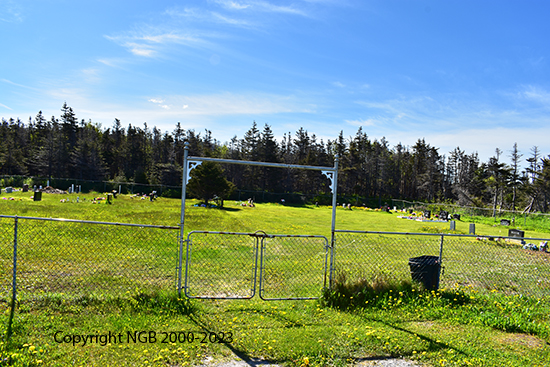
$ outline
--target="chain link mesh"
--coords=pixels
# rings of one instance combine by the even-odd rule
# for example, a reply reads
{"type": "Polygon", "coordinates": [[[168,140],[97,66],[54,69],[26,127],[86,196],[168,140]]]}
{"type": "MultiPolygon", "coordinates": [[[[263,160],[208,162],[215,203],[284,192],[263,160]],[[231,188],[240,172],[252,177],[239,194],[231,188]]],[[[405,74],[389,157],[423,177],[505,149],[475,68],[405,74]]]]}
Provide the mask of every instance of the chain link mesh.
{"type": "Polygon", "coordinates": [[[440,246],[441,241],[440,237],[426,236],[407,236],[376,234],[352,233],[344,233],[338,232],[336,236],[335,245],[333,256],[334,260],[333,267],[335,277],[344,276],[348,279],[358,279],[372,281],[379,279],[388,279],[401,280],[410,279],[411,275],[408,263],[410,258],[422,256],[439,256],[440,246]]]}
{"type": "Polygon", "coordinates": [[[255,289],[257,262],[258,237],[244,233],[230,233],[190,232],[188,236],[187,257],[185,281],[185,294],[192,298],[252,298],[255,294],[255,289]]]}
{"type": "Polygon", "coordinates": [[[261,233],[228,233],[196,231],[189,234],[188,239],[186,274],[186,296],[193,298],[252,298],[256,293],[258,279],[260,284],[260,297],[264,299],[299,299],[319,297],[325,283],[328,241],[324,236],[268,235],[261,233]]]}
{"type": "MultiPolygon", "coordinates": [[[[185,266],[185,294],[190,297],[213,298],[253,298],[258,287],[262,299],[293,299],[318,297],[330,278],[334,279],[341,274],[351,280],[375,280],[380,278],[398,280],[412,280],[410,259],[426,256],[438,257],[441,251],[443,268],[439,281],[440,287],[467,286],[479,290],[538,296],[548,295],[550,291],[550,252],[526,249],[518,239],[477,238],[469,236],[370,233],[347,231],[336,231],[335,246],[331,254],[326,238],[319,236],[290,236],[241,233],[190,232],[188,239],[188,247],[185,266]],[[333,258],[333,269],[328,269],[329,257],[333,258]]],[[[46,295],[57,295],[70,298],[86,295],[122,297],[137,292],[150,292],[175,289],[178,254],[178,228],[99,223],[95,222],[43,220],[19,217],[17,221],[17,291],[19,300],[32,299],[46,295]]],[[[5,301],[11,297],[15,224],[14,217],[0,217],[0,300],[5,301]]]]}
{"type": "Polygon", "coordinates": [[[327,267],[328,241],[324,236],[270,236],[262,239],[262,245],[260,289],[260,295],[262,299],[291,299],[318,298],[325,284],[327,267]]]}
{"type": "Polygon", "coordinates": [[[550,291],[550,253],[543,251],[535,251],[523,248],[520,240],[508,239],[482,239],[470,236],[423,235],[401,234],[358,233],[342,231],[337,231],[334,258],[335,275],[344,274],[349,279],[360,279],[373,280],[381,276],[387,279],[398,280],[412,280],[409,263],[410,259],[425,255],[438,256],[442,250],[442,272],[440,278],[440,287],[466,286],[482,291],[496,291],[513,294],[522,294],[534,296],[548,295],[550,291]]]}
{"type": "MultiPolygon", "coordinates": [[[[17,291],[19,300],[31,299],[47,295],[59,295],[65,297],[77,297],[86,295],[119,297],[131,293],[175,289],[175,269],[177,265],[177,230],[164,227],[113,225],[89,222],[69,222],[18,218],[17,235],[17,291]]],[[[4,238],[10,236],[2,235],[2,262],[8,257],[4,253],[13,251],[13,237],[7,252],[4,238]]],[[[9,266],[2,265],[2,284],[6,283],[7,268],[11,269],[12,258],[9,266]]],[[[10,228],[13,236],[13,219],[10,228]]]]}
{"type": "Polygon", "coordinates": [[[10,218],[0,218],[0,278],[1,276],[0,285],[0,300],[4,301],[9,299],[11,295],[12,285],[13,263],[14,230],[14,219],[10,218]]]}

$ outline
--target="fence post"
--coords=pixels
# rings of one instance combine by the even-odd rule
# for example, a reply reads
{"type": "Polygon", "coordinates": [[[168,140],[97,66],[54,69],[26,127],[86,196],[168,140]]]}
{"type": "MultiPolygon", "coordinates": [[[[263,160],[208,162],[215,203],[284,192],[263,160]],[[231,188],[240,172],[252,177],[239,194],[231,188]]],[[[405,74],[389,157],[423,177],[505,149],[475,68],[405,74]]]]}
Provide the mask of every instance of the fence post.
{"type": "Polygon", "coordinates": [[[338,168],[339,156],[337,155],[335,156],[334,167],[333,187],[332,194],[333,194],[332,201],[332,210],[331,233],[331,246],[329,274],[329,288],[333,287],[332,286],[332,282],[334,269],[334,260],[335,238],[335,221],[336,217],[337,195],[338,173],[338,168]]]}
{"type": "Polygon", "coordinates": [[[185,209],[186,191],[187,177],[188,173],[187,171],[189,144],[188,142],[185,142],[184,147],[183,169],[182,180],[182,186],[181,209],[180,227],[179,246],[179,253],[178,276],[178,297],[181,297],[182,267],[183,255],[184,231],[185,209]]]}
{"type": "Polygon", "coordinates": [[[14,232],[13,255],[13,261],[12,284],[12,296],[10,314],[8,322],[6,337],[7,343],[9,343],[11,337],[12,331],[12,326],[15,309],[16,297],[16,285],[17,263],[17,242],[18,222],[18,218],[19,217],[15,216],[14,223],[14,232]]]}

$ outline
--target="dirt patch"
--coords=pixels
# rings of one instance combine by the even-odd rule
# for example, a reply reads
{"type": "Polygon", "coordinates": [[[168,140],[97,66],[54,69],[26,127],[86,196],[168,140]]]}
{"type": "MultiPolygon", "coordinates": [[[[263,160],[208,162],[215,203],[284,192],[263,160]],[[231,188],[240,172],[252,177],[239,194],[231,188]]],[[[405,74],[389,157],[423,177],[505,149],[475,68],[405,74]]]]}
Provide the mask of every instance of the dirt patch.
{"type": "MultiPolygon", "coordinates": [[[[272,362],[260,360],[234,360],[223,362],[216,362],[207,359],[198,367],[254,367],[258,366],[265,367],[282,367],[282,365],[272,363],[272,362]]],[[[421,365],[402,359],[388,358],[390,359],[370,359],[361,361],[356,363],[355,366],[360,367],[420,367],[421,365]]]]}
{"type": "Polygon", "coordinates": [[[52,188],[54,187],[48,186],[39,190],[40,191],[44,193],[53,194],[67,194],[67,192],[63,190],[52,188]]]}
{"type": "Polygon", "coordinates": [[[358,363],[354,366],[363,367],[369,366],[376,367],[420,367],[420,365],[413,362],[401,359],[390,358],[392,359],[383,359],[364,361],[358,363]]]}
{"type": "Polygon", "coordinates": [[[546,344],[546,342],[536,337],[531,335],[515,333],[516,334],[507,334],[500,338],[500,341],[502,344],[514,346],[520,346],[521,348],[538,349],[544,347],[546,344]]]}

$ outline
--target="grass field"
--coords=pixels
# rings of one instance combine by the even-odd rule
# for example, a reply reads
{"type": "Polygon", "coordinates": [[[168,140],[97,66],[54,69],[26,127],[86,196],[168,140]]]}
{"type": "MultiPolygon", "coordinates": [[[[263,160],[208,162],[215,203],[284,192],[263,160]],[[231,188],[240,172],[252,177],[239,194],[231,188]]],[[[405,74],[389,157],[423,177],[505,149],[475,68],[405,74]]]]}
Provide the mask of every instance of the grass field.
{"type": "MultiPolygon", "coordinates": [[[[15,312],[13,335],[9,346],[4,339],[0,348],[1,364],[62,366],[69,365],[147,365],[168,366],[193,365],[210,358],[214,361],[249,357],[267,359],[291,366],[342,366],[377,357],[400,356],[434,366],[550,366],[550,308],[548,296],[529,297],[503,293],[503,289],[443,283],[444,289],[426,292],[403,277],[391,280],[382,270],[374,277],[338,276],[335,287],[320,300],[262,301],[257,294],[250,300],[206,300],[178,298],[174,290],[174,259],[177,255],[177,239],[172,240],[162,232],[151,241],[138,230],[119,237],[116,227],[94,229],[93,235],[72,235],[66,223],[34,222],[19,246],[30,248],[20,268],[29,272],[40,263],[52,271],[47,277],[67,273],[50,288],[43,286],[39,297],[28,297],[31,289],[21,289],[21,300],[15,312]],[[132,265],[131,255],[145,260],[149,267],[130,271],[130,277],[122,281],[102,267],[106,264],[120,272],[132,265]],[[104,272],[91,271],[80,280],[73,278],[67,268],[67,260],[85,259],[82,269],[100,267],[104,272]],[[109,244],[106,248],[93,248],[97,242],[109,244]],[[42,240],[37,239],[37,231],[48,235],[42,240]],[[62,248],[62,252],[51,253],[50,248],[62,248]],[[154,273],[164,268],[164,274],[154,273]]],[[[44,195],[43,201],[33,202],[27,192],[8,195],[16,200],[0,200],[0,214],[177,226],[180,215],[180,201],[160,198],[154,202],[121,195],[112,205],[91,203],[99,194],[75,195],[44,195]]],[[[185,231],[265,232],[271,234],[301,234],[330,236],[331,208],[310,206],[290,207],[277,204],[261,204],[253,208],[242,208],[239,203],[227,202],[224,210],[197,207],[190,200],[186,215],[185,231]]],[[[266,298],[311,293],[299,287],[307,281],[320,284],[317,271],[307,270],[309,277],[301,278],[296,287],[278,288],[283,278],[293,278],[301,265],[292,261],[298,255],[314,259],[311,270],[323,267],[322,248],[310,256],[302,251],[309,246],[301,241],[289,248],[282,238],[266,239],[266,298]],[[280,269],[273,258],[286,259],[280,269]]],[[[394,214],[357,209],[351,210],[337,209],[337,229],[434,233],[448,230],[449,223],[423,223],[400,219],[394,214]]],[[[213,249],[201,244],[198,233],[193,269],[197,276],[223,273],[213,249]]],[[[489,270],[494,264],[496,275],[511,273],[497,264],[511,262],[504,254],[519,251],[514,245],[483,242],[482,253],[496,248],[483,268],[489,270]]],[[[387,264],[417,254],[415,248],[428,251],[425,240],[405,248],[389,236],[383,259],[387,264]]],[[[239,240],[224,243],[222,260],[232,253],[236,259],[249,259],[253,250],[249,242],[239,240]]],[[[250,284],[235,284],[228,280],[230,275],[251,272],[239,261],[221,278],[206,277],[206,281],[248,291],[250,284]]],[[[9,262],[13,229],[5,219],[0,224],[3,267],[9,262]]],[[[508,231],[504,227],[477,224],[476,230],[479,235],[504,236],[508,231]]],[[[444,253],[457,261],[465,255],[444,247],[444,253]]],[[[1,302],[4,312],[3,328],[7,325],[9,302],[1,302]]],[[[457,222],[457,232],[468,233],[468,222],[457,222]]],[[[547,237],[537,232],[526,231],[528,237],[547,237]]],[[[439,251],[437,241],[429,246],[430,253],[439,251]]],[[[364,256],[358,247],[351,260],[364,256]]],[[[548,263],[542,262],[538,268],[548,272],[548,263]]],[[[374,254],[376,239],[367,248],[374,254]]],[[[9,276],[9,265],[2,273],[4,278],[9,276]]],[[[196,288],[199,293],[211,288],[196,288]]],[[[450,263],[445,271],[453,273],[450,263]]],[[[337,268],[347,270],[341,262],[337,268]]]]}

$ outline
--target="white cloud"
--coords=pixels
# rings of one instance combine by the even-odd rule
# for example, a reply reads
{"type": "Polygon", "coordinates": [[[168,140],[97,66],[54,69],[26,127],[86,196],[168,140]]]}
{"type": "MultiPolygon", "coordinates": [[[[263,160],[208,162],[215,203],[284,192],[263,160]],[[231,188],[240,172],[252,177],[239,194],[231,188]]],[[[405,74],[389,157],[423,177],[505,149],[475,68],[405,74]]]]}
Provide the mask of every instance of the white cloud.
{"type": "Polygon", "coordinates": [[[279,5],[273,4],[267,1],[248,0],[244,0],[239,2],[228,0],[217,0],[216,2],[225,8],[231,10],[244,11],[242,10],[253,11],[265,12],[272,13],[282,13],[298,15],[307,16],[307,14],[303,10],[299,9],[292,5],[288,6],[279,5]]]}
{"type": "Polygon", "coordinates": [[[221,93],[223,94],[184,96],[173,96],[165,98],[171,105],[183,105],[186,114],[215,116],[226,115],[253,114],[267,114],[297,112],[305,112],[306,110],[297,99],[291,96],[253,94],[248,95],[228,93],[221,93]]]}
{"type": "Polygon", "coordinates": [[[234,1],[219,1],[219,2],[224,4],[227,8],[240,10],[248,8],[251,5],[238,3],[234,1]]]}
{"type": "Polygon", "coordinates": [[[345,122],[353,126],[357,126],[357,127],[361,126],[365,127],[370,126],[376,126],[380,121],[376,119],[371,118],[369,119],[347,120],[345,120],[345,122]]]}
{"type": "Polygon", "coordinates": [[[525,127],[509,128],[462,128],[458,126],[454,129],[441,132],[433,132],[428,129],[413,135],[407,132],[392,131],[385,135],[393,146],[400,142],[408,146],[412,146],[419,139],[425,138],[427,143],[431,145],[439,148],[439,154],[448,156],[448,153],[458,146],[468,154],[478,152],[481,161],[487,161],[490,157],[494,155],[496,148],[500,148],[504,153],[503,161],[507,160],[514,143],[517,143],[520,150],[526,159],[530,148],[537,145],[544,152],[548,152],[550,147],[548,146],[547,137],[550,136],[550,127],[534,128],[525,127]]]}
{"type": "Polygon", "coordinates": [[[171,8],[164,13],[174,18],[186,18],[186,26],[188,26],[190,21],[195,21],[203,25],[206,23],[212,23],[225,24],[243,27],[251,27],[255,23],[248,20],[242,19],[237,19],[226,14],[215,11],[210,11],[194,8],[171,8]]]}
{"type": "MultiPolygon", "coordinates": [[[[207,41],[196,36],[188,34],[181,33],[177,30],[172,30],[168,31],[151,27],[144,27],[143,29],[114,36],[104,35],[106,39],[110,40],[127,49],[134,55],[145,57],[154,57],[167,47],[174,45],[181,45],[198,47],[206,45],[207,41]]],[[[109,61],[100,60],[108,65],[109,61]]]]}
{"type": "Polygon", "coordinates": [[[550,106],[550,92],[547,91],[539,87],[530,85],[525,87],[520,93],[520,97],[539,103],[550,106]]]}
{"type": "Polygon", "coordinates": [[[13,109],[1,103],[0,102],[0,107],[4,107],[4,108],[9,110],[12,111],[13,111],[13,109]]]}
{"type": "Polygon", "coordinates": [[[18,1],[8,0],[3,0],[0,4],[0,21],[11,23],[19,23],[23,22],[24,18],[22,14],[22,10],[21,6],[18,1]]]}

